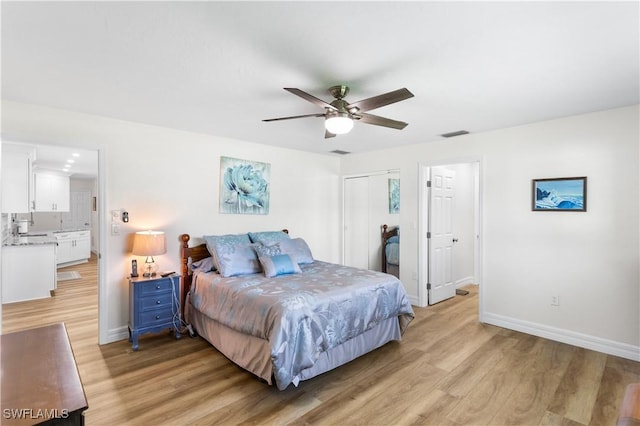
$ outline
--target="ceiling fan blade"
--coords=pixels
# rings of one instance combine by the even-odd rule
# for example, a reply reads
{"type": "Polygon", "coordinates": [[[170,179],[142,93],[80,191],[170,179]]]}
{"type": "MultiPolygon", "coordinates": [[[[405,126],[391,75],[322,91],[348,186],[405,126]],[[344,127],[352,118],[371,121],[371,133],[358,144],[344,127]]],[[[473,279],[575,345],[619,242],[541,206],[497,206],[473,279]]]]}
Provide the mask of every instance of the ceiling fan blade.
{"type": "Polygon", "coordinates": [[[354,116],[358,120],[365,123],[375,125],[397,129],[401,130],[405,128],[408,124],[408,123],[387,118],[369,114],[362,113],[354,116]]]}
{"type": "Polygon", "coordinates": [[[328,108],[337,112],[337,108],[330,104],[322,100],[299,89],[295,88],[283,88],[286,90],[322,108],[328,108]]]}
{"type": "Polygon", "coordinates": [[[351,113],[363,112],[371,110],[397,102],[408,99],[414,96],[407,88],[403,88],[394,91],[362,100],[350,104],[346,107],[351,113]]]}
{"type": "Polygon", "coordinates": [[[336,134],[331,133],[325,129],[325,139],[336,137],[336,134]]]}
{"type": "Polygon", "coordinates": [[[326,115],[323,113],[317,113],[315,114],[310,114],[294,116],[276,118],[268,119],[264,119],[261,121],[266,122],[285,120],[302,118],[309,117],[323,117],[326,115]]]}

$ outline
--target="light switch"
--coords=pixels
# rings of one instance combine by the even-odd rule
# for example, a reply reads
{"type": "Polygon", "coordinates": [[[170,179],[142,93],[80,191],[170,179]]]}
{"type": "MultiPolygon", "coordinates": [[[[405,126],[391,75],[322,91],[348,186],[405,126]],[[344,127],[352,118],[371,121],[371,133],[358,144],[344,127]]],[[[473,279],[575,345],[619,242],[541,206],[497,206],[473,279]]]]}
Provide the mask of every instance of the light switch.
{"type": "Polygon", "coordinates": [[[117,223],[112,223],[111,228],[111,234],[115,236],[120,234],[120,225],[117,223]]]}

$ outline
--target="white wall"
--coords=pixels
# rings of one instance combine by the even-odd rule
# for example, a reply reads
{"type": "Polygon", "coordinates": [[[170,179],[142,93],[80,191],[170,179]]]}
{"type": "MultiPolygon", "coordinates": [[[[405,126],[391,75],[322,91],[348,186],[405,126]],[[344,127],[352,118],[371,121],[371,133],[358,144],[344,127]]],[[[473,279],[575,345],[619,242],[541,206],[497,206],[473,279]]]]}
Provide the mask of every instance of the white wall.
{"type": "Polygon", "coordinates": [[[167,255],[157,257],[161,269],[179,270],[178,235],[186,231],[197,237],[205,233],[245,232],[249,230],[290,228],[292,235],[305,237],[317,258],[335,262],[340,261],[340,175],[352,175],[375,170],[399,169],[401,182],[401,278],[411,295],[418,295],[418,282],[411,277],[417,272],[418,164],[436,161],[454,163],[471,158],[481,158],[482,226],[483,257],[481,283],[483,321],[636,359],[640,353],[639,230],[639,137],[638,106],[583,115],[366,154],[354,154],[340,158],[269,147],[245,142],[11,102],[2,101],[2,136],[21,142],[48,143],[100,150],[105,180],[102,213],[121,208],[128,210],[132,221],[116,236],[106,235],[101,245],[106,261],[101,303],[105,326],[101,332],[101,342],[125,338],[128,306],[126,277],[130,260],[130,235],[138,229],[164,229],[169,240],[167,255]],[[223,155],[272,163],[271,213],[265,217],[218,214],[219,156],[223,155]],[[587,213],[530,212],[531,178],[589,176],[587,213]],[[560,296],[560,307],[550,307],[551,295],[560,296]],[[197,171],[194,178],[186,174],[186,170],[197,171]]]}
{"type": "Polygon", "coordinates": [[[105,190],[102,209],[106,222],[110,223],[109,211],[123,209],[129,211],[130,223],[121,225],[121,235],[106,235],[101,245],[106,258],[100,316],[105,326],[101,331],[101,343],[127,337],[128,293],[126,277],[130,270],[132,232],[145,229],[165,230],[168,254],[156,257],[160,269],[180,271],[179,256],[179,235],[185,232],[195,236],[288,228],[292,236],[306,238],[316,258],[333,262],[340,262],[340,197],[339,158],[265,146],[226,138],[197,134],[7,101],[2,101],[2,134],[16,141],[76,146],[88,149],[99,149],[104,166],[105,190]],[[270,211],[269,215],[234,215],[218,213],[220,155],[271,163],[271,188],[270,211]]]}
{"type": "Polygon", "coordinates": [[[400,225],[403,229],[401,244],[401,279],[412,297],[418,296],[418,283],[413,277],[417,272],[418,164],[431,162],[456,163],[472,158],[481,158],[482,230],[481,240],[483,257],[481,283],[483,321],[634,359],[640,360],[639,221],[639,112],[636,106],[571,117],[372,153],[343,156],[341,172],[346,175],[379,169],[400,169],[402,186],[400,225]],[[588,213],[531,212],[531,179],[569,176],[588,176],[588,213]],[[560,296],[560,307],[549,306],[552,295],[560,296]]]}

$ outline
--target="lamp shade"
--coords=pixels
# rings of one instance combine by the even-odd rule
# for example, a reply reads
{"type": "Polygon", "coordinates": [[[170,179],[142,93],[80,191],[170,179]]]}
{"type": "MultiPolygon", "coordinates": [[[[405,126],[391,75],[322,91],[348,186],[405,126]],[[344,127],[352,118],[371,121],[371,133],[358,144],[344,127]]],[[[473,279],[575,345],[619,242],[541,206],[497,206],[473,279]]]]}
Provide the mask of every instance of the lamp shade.
{"type": "Polygon", "coordinates": [[[333,134],[345,134],[351,131],[354,125],[352,119],[345,113],[337,113],[326,117],[325,123],[325,127],[327,131],[333,134]]]}
{"type": "Polygon", "coordinates": [[[134,255],[145,256],[152,256],[164,254],[166,253],[166,244],[164,232],[158,231],[141,231],[136,233],[134,237],[133,250],[132,249],[134,255]]]}

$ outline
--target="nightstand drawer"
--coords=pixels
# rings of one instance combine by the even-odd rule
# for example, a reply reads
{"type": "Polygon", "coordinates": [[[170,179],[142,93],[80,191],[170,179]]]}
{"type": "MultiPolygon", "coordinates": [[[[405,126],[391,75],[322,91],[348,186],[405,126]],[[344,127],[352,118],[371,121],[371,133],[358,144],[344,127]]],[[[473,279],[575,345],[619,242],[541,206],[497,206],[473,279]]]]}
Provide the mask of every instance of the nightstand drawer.
{"type": "Polygon", "coordinates": [[[141,334],[150,333],[156,333],[168,328],[172,330],[178,340],[181,336],[180,287],[180,276],[175,275],[171,277],[129,277],[129,340],[134,351],[138,350],[138,339],[141,334]]]}
{"type": "Polygon", "coordinates": [[[141,311],[145,311],[151,309],[155,309],[159,307],[171,306],[173,295],[172,293],[160,293],[162,294],[157,294],[140,298],[139,301],[141,311]]]}
{"type": "Polygon", "coordinates": [[[173,315],[172,310],[162,309],[164,310],[159,310],[143,312],[140,313],[140,327],[144,327],[156,324],[161,324],[171,322],[173,315]]]}
{"type": "Polygon", "coordinates": [[[163,280],[155,280],[145,283],[141,287],[140,292],[141,296],[145,296],[151,294],[162,293],[167,292],[171,292],[172,286],[173,284],[171,279],[167,279],[163,280]]]}

